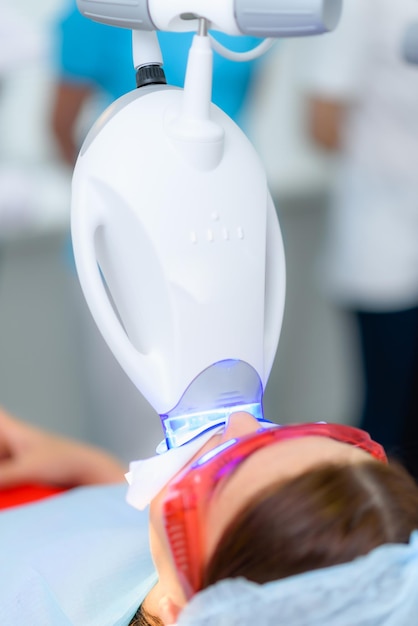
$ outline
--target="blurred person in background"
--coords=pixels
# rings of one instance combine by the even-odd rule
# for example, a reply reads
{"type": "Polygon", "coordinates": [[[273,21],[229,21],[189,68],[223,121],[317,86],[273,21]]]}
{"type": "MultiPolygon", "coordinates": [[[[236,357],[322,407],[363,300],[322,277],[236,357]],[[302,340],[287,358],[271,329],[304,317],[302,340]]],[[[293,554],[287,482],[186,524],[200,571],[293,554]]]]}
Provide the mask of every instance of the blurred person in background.
{"type": "Polygon", "coordinates": [[[44,34],[38,24],[32,22],[24,13],[13,6],[11,2],[1,2],[0,9],[0,99],[1,103],[0,114],[0,129],[3,139],[0,144],[0,240],[42,228],[43,222],[48,221],[47,210],[43,211],[38,199],[43,190],[42,182],[42,175],[38,178],[29,168],[10,157],[3,134],[4,124],[8,123],[2,100],[5,98],[9,84],[19,72],[31,66],[35,67],[38,62],[47,57],[47,44],[44,34]]]}
{"type": "MultiPolygon", "coordinates": [[[[132,34],[130,30],[97,23],[85,17],[78,11],[75,0],[66,1],[56,26],[55,82],[50,124],[63,160],[72,168],[85,135],[99,114],[115,99],[136,88],[136,79],[132,56],[132,34]]],[[[81,362],[80,366],[81,384],[85,392],[90,424],[87,425],[88,439],[108,449],[124,461],[153,454],[161,435],[161,426],[152,409],[121,369],[102,338],[87,308],[74,272],[75,281],[76,335],[80,337],[81,362]]],[[[242,123],[245,118],[247,99],[252,89],[258,61],[240,63],[227,60],[215,53],[213,71],[213,101],[238,123],[242,123]]],[[[173,33],[159,32],[158,36],[162,52],[167,84],[183,87],[189,48],[194,33],[173,33]]],[[[258,44],[260,40],[250,37],[232,37],[216,32],[217,39],[223,44],[237,51],[245,51],[258,44]]],[[[73,269],[71,246],[68,240],[68,255],[73,269]]]]}
{"type": "Polygon", "coordinates": [[[402,461],[418,479],[418,72],[403,62],[400,49],[405,28],[418,15],[416,0],[351,0],[345,2],[342,20],[336,32],[311,41],[309,45],[309,63],[306,74],[306,91],[310,134],[318,145],[336,155],[327,227],[320,265],[321,280],[330,296],[341,307],[352,314],[357,322],[364,378],[364,404],[359,426],[366,430],[390,452],[402,461]]]}

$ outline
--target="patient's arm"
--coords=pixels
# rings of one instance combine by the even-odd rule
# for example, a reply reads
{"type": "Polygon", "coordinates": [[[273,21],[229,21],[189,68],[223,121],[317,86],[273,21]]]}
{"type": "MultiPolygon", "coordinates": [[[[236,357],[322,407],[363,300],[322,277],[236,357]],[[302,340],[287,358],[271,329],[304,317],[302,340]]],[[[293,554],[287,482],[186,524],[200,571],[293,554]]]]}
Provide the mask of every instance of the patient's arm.
{"type": "Polygon", "coordinates": [[[41,483],[69,487],[81,485],[118,482],[123,480],[126,469],[119,461],[108,453],[100,449],[74,440],[50,433],[16,419],[0,408],[0,488],[27,483],[41,483]]]}

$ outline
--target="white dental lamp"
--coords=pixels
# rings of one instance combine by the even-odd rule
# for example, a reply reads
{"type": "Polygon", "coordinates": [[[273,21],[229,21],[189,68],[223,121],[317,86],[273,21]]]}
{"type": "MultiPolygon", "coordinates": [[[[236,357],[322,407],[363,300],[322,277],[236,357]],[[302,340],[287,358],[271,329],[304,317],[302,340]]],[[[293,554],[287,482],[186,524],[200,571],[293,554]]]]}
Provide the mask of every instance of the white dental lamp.
{"type": "Polygon", "coordinates": [[[280,229],[260,159],[246,136],[227,115],[211,103],[212,63],[212,41],[207,32],[207,27],[233,35],[247,34],[262,37],[302,36],[333,30],[339,20],[341,0],[140,0],[134,3],[78,0],[80,12],[97,21],[132,29],[134,63],[140,88],[121,97],[104,112],[87,136],[75,166],[72,193],[72,236],[78,276],[90,310],[106,342],[130,379],[161,416],[167,448],[179,446],[212,427],[224,422],[232,411],[245,408],[261,420],[263,394],[274,359],[282,323],[285,295],[285,262],[280,229]],[[183,90],[166,85],[155,30],[195,31],[183,90]]]}

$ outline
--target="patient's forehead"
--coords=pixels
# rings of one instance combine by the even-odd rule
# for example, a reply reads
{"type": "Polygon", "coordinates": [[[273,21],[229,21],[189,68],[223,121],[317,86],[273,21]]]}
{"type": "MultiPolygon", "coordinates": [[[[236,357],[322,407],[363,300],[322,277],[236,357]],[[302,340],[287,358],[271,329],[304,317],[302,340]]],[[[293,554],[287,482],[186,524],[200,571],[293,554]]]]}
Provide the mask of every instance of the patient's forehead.
{"type": "Polygon", "coordinates": [[[247,503],[263,489],[271,484],[281,480],[286,481],[322,463],[334,463],[339,464],[363,462],[372,460],[371,456],[366,452],[351,445],[343,443],[321,436],[308,436],[275,443],[257,451],[241,464],[234,474],[221,484],[214,494],[209,506],[207,517],[207,554],[211,554],[225,527],[247,503]]]}

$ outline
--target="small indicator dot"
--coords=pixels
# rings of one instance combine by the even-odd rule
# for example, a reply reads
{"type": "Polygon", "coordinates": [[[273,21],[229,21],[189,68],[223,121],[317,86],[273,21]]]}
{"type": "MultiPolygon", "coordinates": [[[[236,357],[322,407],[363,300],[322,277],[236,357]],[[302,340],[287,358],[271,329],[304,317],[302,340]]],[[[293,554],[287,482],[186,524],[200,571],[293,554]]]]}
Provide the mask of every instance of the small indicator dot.
{"type": "Polygon", "coordinates": [[[196,232],[192,231],[190,234],[190,237],[191,243],[196,244],[198,240],[197,241],[197,236],[196,232]]]}
{"type": "Polygon", "coordinates": [[[211,217],[212,221],[219,221],[220,217],[219,213],[215,211],[211,214],[211,217]]]}
{"type": "Polygon", "coordinates": [[[238,227],[237,231],[237,235],[240,240],[244,239],[244,229],[243,231],[242,227],[238,227]]]}

